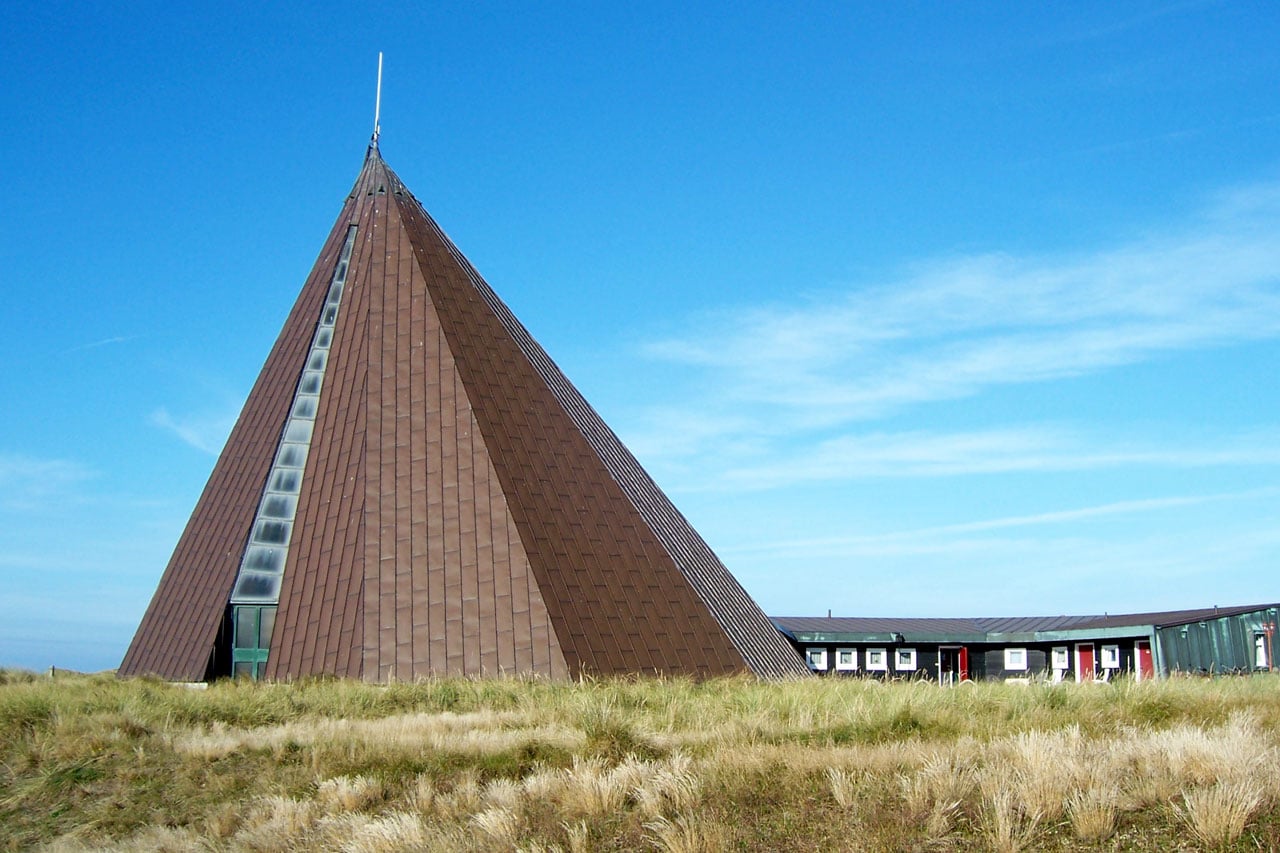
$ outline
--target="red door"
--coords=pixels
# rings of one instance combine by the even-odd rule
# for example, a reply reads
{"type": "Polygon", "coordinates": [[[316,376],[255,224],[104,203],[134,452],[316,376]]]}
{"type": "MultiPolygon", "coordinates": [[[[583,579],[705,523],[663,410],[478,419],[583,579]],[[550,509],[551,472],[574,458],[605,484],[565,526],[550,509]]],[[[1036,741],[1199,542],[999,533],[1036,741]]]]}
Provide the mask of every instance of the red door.
{"type": "Polygon", "coordinates": [[[1138,662],[1138,680],[1140,681],[1154,678],[1154,669],[1150,642],[1146,640],[1140,640],[1136,642],[1136,647],[1138,662]]]}
{"type": "Polygon", "coordinates": [[[958,654],[959,662],[959,677],[961,681],[966,681],[970,680],[968,654],[967,647],[961,647],[958,654]]]}
{"type": "Polygon", "coordinates": [[[1077,682],[1093,681],[1095,672],[1094,665],[1094,644],[1079,644],[1077,647],[1077,682]]]}

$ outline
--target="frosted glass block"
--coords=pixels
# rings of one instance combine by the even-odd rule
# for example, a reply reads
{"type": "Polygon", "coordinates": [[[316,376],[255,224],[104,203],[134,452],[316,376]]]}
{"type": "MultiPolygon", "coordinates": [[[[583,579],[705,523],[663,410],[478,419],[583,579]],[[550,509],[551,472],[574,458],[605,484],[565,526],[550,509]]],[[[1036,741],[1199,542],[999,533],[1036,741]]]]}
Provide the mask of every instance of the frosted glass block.
{"type": "Polygon", "coordinates": [[[253,603],[257,602],[274,603],[278,602],[278,597],[281,575],[266,574],[253,572],[242,572],[234,590],[232,597],[232,603],[253,603]]]}
{"type": "Polygon", "coordinates": [[[291,537],[291,525],[288,521],[262,520],[257,523],[252,541],[256,543],[268,545],[288,545],[291,537]]]}
{"type": "Polygon", "coordinates": [[[337,305],[328,305],[325,309],[322,315],[321,322],[324,325],[331,326],[335,323],[338,310],[337,305]]]}
{"type": "Polygon", "coordinates": [[[303,376],[298,389],[299,393],[306,394],[318,394],[321,390],[323,379],[323,374],[319,372],[315,372],[307,371],[303,376]]]}
{"type": "Polygon", "coordinates": [[[295,517],[297,501],[296,497],[285,495],[267,495],[263,500],[259,515],[266,518],[275,518],[291,520],[295,517]]]}
{"type": "Polygon", "coordinates": [[[310,395],[298,396],[293,411],[293,417],[308,419],[314,419],[317,410],[318,398],[310,395]]]}
{"type": "Polygon", "coordinates": [[[277,466],[286,467],[301,468],[305,466],[308,449],[306,445],[298,444],[282,444],[277,459],[277,466]]]}
{"type": "Polygon", "coordinates": [[[300,488],[302,477],[301,469],[278,469],[272,476],[269,487],[269,491],[297,494],[300,488]]]}
{"type": "Polygon", "coordinates": [[[320,348],[329,348],[332,338],[332,328],[322,328],[317,332],[313,346],[320,348]]]}
{"type": "Polygon", "coordinates": [[[281,548],[250,545],[246,550],[243,566],[246,570],[265,572],[280,573],[283,569],[285,550],[281,548]]]}
{"type": "Polygon", "coordinates": [[[313,351],[308,362],[308,369],[313,370],[324,370],[327,363],[327,351],[313,351]]]}
{"type": "Polygon", "coordinates": [[[285,431],[284,440],[288,442],[297,442],[302,443],[309,442],[311,438],[314,425],[313,421],[297,419],[291,419],[285,431]]]}

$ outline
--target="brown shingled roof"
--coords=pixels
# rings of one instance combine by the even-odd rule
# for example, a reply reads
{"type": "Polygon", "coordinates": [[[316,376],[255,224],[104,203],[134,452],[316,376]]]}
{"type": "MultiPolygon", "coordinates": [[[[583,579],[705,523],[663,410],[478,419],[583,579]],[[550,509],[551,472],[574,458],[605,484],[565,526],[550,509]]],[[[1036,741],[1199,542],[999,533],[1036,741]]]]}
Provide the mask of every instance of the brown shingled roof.
{"type": "Polygon", "coordinates": [[[297,506],[266,674],[274,679],[324,674],[379,680],[446,674],[536,673],[554,677],[632,673],[806,675],[800,659],[691,526],[382,160],[375,145],[270,355],[185,530],[119,672],[193,681],[206,677],[257,509],[343,242],[352,224],[357,230],[297,506]]]}

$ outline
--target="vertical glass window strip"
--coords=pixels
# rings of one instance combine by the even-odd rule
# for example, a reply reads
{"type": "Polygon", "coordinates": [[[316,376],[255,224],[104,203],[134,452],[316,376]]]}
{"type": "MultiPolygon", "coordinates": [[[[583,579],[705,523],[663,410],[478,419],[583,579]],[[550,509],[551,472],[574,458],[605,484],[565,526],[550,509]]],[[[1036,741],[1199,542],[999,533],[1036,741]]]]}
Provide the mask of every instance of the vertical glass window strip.
{"type": "Polygon", "coordinates": [[[251,661],[248,671],[241,665],[247,662],[237,656],[232,664],[235,672],[258,677],[260,664],[265,666],[265,656],[283,577],[306,462],[313,434],[333,332],[346,282],[357,229],[353,224],[348,230],[306,359],[304,371],[298,381],[289,417],[282,430],[279,447],[264,490],[231,596],[236,616],[236,649],[241,641],[240,615],[252,612],[255,620],[270,609],[270,621],[262,625],[262,637],[254,640],[262,654],[261,662],[251,661]],[[253,607],[245,605],[271,605],[267,607],[253,607]]]}

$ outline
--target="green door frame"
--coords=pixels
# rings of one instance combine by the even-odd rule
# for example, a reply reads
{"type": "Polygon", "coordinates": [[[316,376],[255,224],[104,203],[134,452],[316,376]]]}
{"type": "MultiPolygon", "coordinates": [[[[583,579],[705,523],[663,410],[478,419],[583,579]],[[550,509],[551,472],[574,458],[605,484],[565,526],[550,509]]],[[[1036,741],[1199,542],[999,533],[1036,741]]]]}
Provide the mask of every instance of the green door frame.
{"type": "Polygon", "coordinates": [[[233,631],[232,654],[232,677],[246,675],[255,681],[263,676],[268,657],[270,638],[277,609],[275,605],[233,605],[231,614],[233,631]]]}

